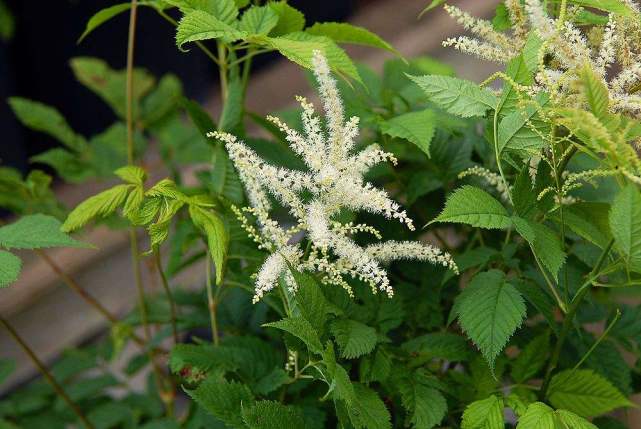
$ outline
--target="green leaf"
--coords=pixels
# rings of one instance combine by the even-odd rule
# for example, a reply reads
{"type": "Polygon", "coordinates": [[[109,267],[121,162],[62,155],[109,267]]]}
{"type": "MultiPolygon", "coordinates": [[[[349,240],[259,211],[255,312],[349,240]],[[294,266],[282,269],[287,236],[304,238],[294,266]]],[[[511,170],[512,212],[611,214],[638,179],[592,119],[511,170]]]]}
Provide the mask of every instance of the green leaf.
{"type": "Polygon", "coordinates": [[[219,123],[219,131],[236,132],[241,125],[243,114],[243,88],[241,80],[238,78],[234,78],[230,80],[228,87],[228,97],[223,107],[219,123]]]}
{"type": "Polygon", "coordinates": [[[610,212],[609,217],[610,228],[614,239],[617,250],[623,254],[630,269],[636,272],[641,272],[641,195],[638,189],[635,185],[631,184],[622,189],[614,199],[610,212]]]}
{"type": "Polygon", "coordinates": [[[479,227],[489,229],[500,229],[509,227],[512,222],[506,210],[501,203],[489,194],[481,189],[473,186],[466,185],[457,189],[448,198],[444,208],[437,218],[430,222],[448,222],[468,224],[475,227],[479,227]]]}
{"type": "Polygon", "coordinates": [[[507,8],[504,3],[499,3],[495,10],[495,14],[492,20],[492,25],[495,30],[500,31],[505,31],[511,28],[512,24],[510,19],[509,12],[507,8]]]}
{"type": "Polygon", "coordinates": [[[242,429],[245,425],[242,416],[242,410],[247,407],[251,407],[254,402],[254,398],[249,388],[245,385],[234,381],[228,382],[210,377],[199,385],[197,389],[187,392],[192,399],[210,413],[229,426],[242,429]]]}
{"type": "Polygon", "coordinates": [[[304,30],[312,35],[325,36],[339,43],[348,43],[368,46],[383,49],[398,55],[401,55],[392,46],[377,35],[364,28],[347,23],[330,22],[316,23],[312,26],[304,30]]]}
{"type": "Polygon", "coordinates": [[[558,274],[565,261],[566,255],[562,249],[562,245],[557,233],[542,223],[523,219],[515,216],[513,219],[515,227],[521,236],[529,242],[535,255],[539,258],[541,262],[550,272],[557,281],[558,279],[558,274]]]}
{"type": "Polygon", "coordinates": [[[430,143],[434,135],[436,122],[436,118],[432,109],[426,109],[421,111],[411,112],[400,115],[384,121],[380,125],[381,132],[390,136],[404,139],[409,141],[419,147],[428,157],[430,156],[429,149],[430,143]]]}
{"type": "Polygon", "coordinates": [[[94,14],[87,22],[85,30],[79,38],[77,42],[78,44],[94,30],[98,27],[112,18],[117,15],[127,10],[131,7],[130,3],[121,3],[103,9],[94,14]]]}
{"type": "Polygon", "coordinates": [[[22,262],[20,258],[7,251],[0,250],[0,287],[5,287],[14,282],[18,279],[22,266],[22,262]]]}
{"type": "Polygon", "coordinates": [[[70,127],[62,115],[54,108],[38,102],[18,97],[10,97],[9,104],[20,121],[26,126],[34,130],[48,134],[72,150],[80,152],[87,150],[87,143],[84,137],[74,132],[70,127]]]}
{"type": "Polygon", "coordinates": [[[445,3],[447,1],[445,0],[433,0],[419,13],[419,18],[423,16],[426,13],[445,3]]]}
{"type": "MultiPolygon", "coordinates": [[[[610,205],[606,203],[592,202],[579,202],[563,208],[564,222],[572,231],[586,240],[598,246],[602,249],[606,247],[611,237],[608,215],[609,215],[610,205]]],[[[554,213],[554,218],[560,225],[560,213],[554,213]]]]}
{"type": "Polygon", "coordinates": [[[223,145],[218,143],[213,150],[212,157],[209,187],[216,195],[220,195],[226,198],[234,204],[242,204],[244,200],[244,195],[243,186],[233,163],[230,159],[223,145]]]}
{"type": "Polygon", "coordinates": [[[595,8],[604,11],[613,13],[618,15],[625,16],[631,16],[635,15],[635,11],[623,1],[619,0],[571,0],[572,3],[582,6],[587,7],[595,8]]]}
{"type": "Polygon", "coordinates": [[[171,114],[175,114],[183,95],[183,91],[182,84],[178,77],[172,74],[164,74],[155,88],[142,100],[140,116],[142,128],[150,128],[154,130],[162,129],[163,126],[170,122],[171,114]]]}
{"type": "Polygon", "coordinates": [[[608,114],[609,108],[609,100],[608,89],[603,79],[597,76],[592,67],[586,64],[581,71],[581,79],[583,86],[584,95],[593,114],[600,120],[604,120],[608,114]]]}
{"type": "Polygon", "coordinates": [[[282,1],[269,2],[268,5],[275,11],[278,16],[278,24],[271,30],[270,35],[275,37],[294,32],[302,31],[305,26],[305,19],[304,14],[287,3],[286,0],[280,0],[282,1]]]}
{"type": "Polygon", "coordinates": [[[535,402],[529,405],[524,415],[518,421],[517,429],[555,429],[560,426],[554,410],[545,404],[540,402],[535,402]]]}
{"type": "Polygon", "coordinates": [[[472,357],[473,351],[468,342],[463,336],[446,332],[438,332],[417,336],[402,344],[402,349],[412,354],[419,354],[421,358],[428,359],[437,358],[453,362],[466,361],[472,357]]]}
{"type": "MultiPolygon", "coordinates": [[[[71,67],[77,80],[91,90],[106,102],[116,113],[121,118],[125,118],[127,106],[126,91],[126,70],[112,70],[105,61],[96,58],[84,57],[75,57],[70,62],[71,67]]],[[[154,77],[145,70],[136,68],[133,73],[134,87],[133,97],[134,103],[134,114],[137,115],[138,111],[137,105],[140,99],[152,89],[155,83],[154,77]]]]}
{"type": "MultiPolygon", "coordinates": [[[[500,153],[505,150],[518,153],[524,157],[534,153],[538,153],[543,148],[545,143],[539,134],[545,134],[545,130],[539,128],[540,123],[536,116],[540,109],[547,104],[548,98],[543,95],[538,95],[535,100],[535,105],[529,104],[523,109],[520,108],[506,115],[500,122],[498,126],[498,144],[500,153]]],[[[540,128],[544,128],[542,124],[540,128]]]]}
{"type": "Polygon", "coordinates": [[[577,415],[567,410],[560,409],[555,412],[557,416],[564,426],[570,429],[599,429],[598,427],[590,422],[584,418],[577,415]]]}
{"type": "Polygon", "coordinates": [[[544,367],[550,348],[549,330],[543,334],[538,336],[528,343],[521,351],[515,360],[511,364],[512,369],[511,372],[512,379],[517,383],[524,383],[536,375],[544,367]]]}
{"type": "MultiPolygon", "coordinates": [[[[15,371],[16,367],[16,362],[14,359],[6,358],[0,358],[0,383],[4,383],[5,380],[15,371]]],[[[0,262],[0,266],[2,266],[1,264],[0,262]]]]}
{"type": "Polygon", "coordinates": [[[9,249],[37,249],[55,247],[91,247],[90,245],[75,240],[60,230],[61,224],[57,219],[48,215],[36,214],[21,217],[18,221],[0,228],[0,246],[9,249]]]}
{"type": "Polygon", "coordinates": [[[465,332],[479,348],[493,372],[496,358],[505,346],[509,338],[521,324],[526,314],[526,307],[522,297],[516,288],[511,284],[506,282],[504,274],[497,270],[491,270],[476,275],[470,282],[458,308],[458,316],[460,324],[465,332]]]}
{"type": "Polygon", "coordinates": [[[407,422],[415,429],[430,429],[439,424],[445,416],[447,409],[447,404],[445,399],[441,393],[437,390],[417,382],[410,382],[401,389],[401,397],[403,405],[408,414],[407,422]]]}
{"type": "Polygon", "coordinates": [[[341,351],[341,357],[348,359],[353,359],[369,353],[374,349],[377,341],[377,334],[375,329],[360,322],[354,320],[344,319],[340,319],[333,322],[331,326],[332,333],[341,351]]]}
{"type": "Polygon", "coordinates": [[[295,407],[282,404],[280,402],[264,400],[255,402],[251,408],[247,407],[242,407],[242,418],[246,425],[251,429],[268,429],[291,428],[301,428],[305,427],[305,422],[301,411],[295,407]]]}
{"type": "Polygon", "coordinates": [[[501,399],[494,395],[492,395],[487,398],[482,400],[476,401],[468,405],[464,411],[461,426],[462,429],[504,429],[503,403],[501,399]]]}
{"type": "Polygon", "coordinates": [[[297,290],[295,295],[295,299],[301,314],[316,330],[317,332],[322,333],[326,321],[330,312],[333,312],[318,283],[314,277],[306,273],[302,273],[290,268],[292,274],[297,286],[297,290]]]}
{"type": "Polygon", "coordinates": [[[632,405],[628,399],[607,380],[591,370],[566,370],[557,374],[551,379],[547,395],[551,404],[557,408],[563,408],[585,417],[597,416],[618,408],[632,405]]]}
{"type": "Polygon", "coordinates": [[[229,244],[229,234],[222,219],[217,214],[212,211],[190,204],[189,209],[190,216],[195,225],[205,233],[207,240],[208,250],[215,265],[216,275],[216,283],[221,284],[223,276],[226,256],[229,244]]]}
{"type": "Polygon", "coordinates": [[[488,90],[480,87],[473,82],[452,77],[439,75],[411,76],[407,76],[420,87],[432,102],[450,113],[464,117],[479,116],[484,116],[488,109],[494,109],[497,105],[498,101],[495,95],[488,90]]]}
{"type": "Polygon", "coordinates": [[[213,15],[199,10],[194,10],[184,15],[178,24],[176,36],[176,44],[180,50],[184,50],[183,45],[190,42],[222,38],[224,37],[226,41],[231,42],[246,38],[249,34],[245,31],[238,30],[222,21],[218,19],[213,15]]]}
{"type": "Polygon", "coordinates": [[[350,420],[356,429],[391,429],[390,416],[388,409],[375,391],[364,386],[358,383],[354,383],[354,388],[356,399],[347,409],[350,420]]]}
{"type": "Polygon", "coordinates": [[[209,113],[203,109],[201,105],[198,102],[184,98],[182,101],[182,105],[193,123],[203,137],[206,137],[208,133],[215,131],[217,128],[209,113]]]}
{"type": "Polygon", "coordinates": [[[239,30],[244,31],[250,34],[259,34],[266,35],[277,25],[279,17],[278,14],[268,5],[263,6],[252,6],[244,12],[240,20],[239,26],[239,30]]]}
{"type": "Polygon", "coordinates": [[[143,185],[147,177],[145,170],[143,168],[136,166],[126,166],[118,169],[113,173],[124,181],[128,183],[136,185],[141,186],[143,185]]]}
{"type": "MultiPolygon", "coordinates": [[[[15,30],[15,19],[11,11],[4,2],[5,1],[0,0],[0,39],[5,42],[9,42],[13,37],[15,30]]],[[[8,429],[9,427],[8,423],[7,425],[8,429]]]]}
{"type": "Polygon", "coordinates": [[[87,199],[70,212],[62,226],[61,230],[65,232],[71,232],[80,228],[94,218],[107,216],[115,212],[117,208],[123,204],[132,185],[126,184],[121,184],[106,190],[87,199]]]}
{"type": "Polygon", "coordinates": [[[212,370],[223,372],[230,371],[234,371],[239,368],[233,354],[227,347],[222,346],[216,347],[210,344],[177,344],[172,349],[170,355],[169,366],[173,374],[178,374],[183,370],[192,373],[206,373],[212,370]]]}
{"type": "Polygon", "coordinates": [[[323,350],[320,340],[316,332],[310,323],[302,317],[289,317],[276,322],[268,323],[262,326],[271,327],[285,331],[298,338],[304,342],[311,352],[321,354],[323,350]]]}

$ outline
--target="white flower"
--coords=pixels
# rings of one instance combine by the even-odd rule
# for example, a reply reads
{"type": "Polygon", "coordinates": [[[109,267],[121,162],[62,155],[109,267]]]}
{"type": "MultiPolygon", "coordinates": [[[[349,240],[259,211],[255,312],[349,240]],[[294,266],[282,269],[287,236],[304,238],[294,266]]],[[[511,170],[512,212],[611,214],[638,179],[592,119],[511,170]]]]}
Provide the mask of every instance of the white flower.
{"type": "Polygon", "coordinates": [[[344,287],[351,296],[352,290],[345,277],[358,278],[368,283],[374,292],[380,290],[391,296],[393,292],[387,273],[379,264],[393,259],[410,258],[432,262],[456,271],[456,266],[449,255],[433,247],[413,242],[383,242],[380,247],[361,248],[351,237],[356,232],[368,232],[380,239],[379,231],[367,225],[341,224],[333,219],[341,210],[366,211],[397,220],[413,230],[413,223],[404,210],[384,191],[365,181],[363,176],[372,166],[385,161],[396,163],[395,158],[377,145],[371,145],[360,151],[355,150],[359,120],[356,116],[345,121],[342,101],[326,60],[318,51],[313,56],[314,74],[317,81],[325,115],[324,127],[312,104],[302,97],[296,97],[302,108],[303,131],[293,130],[278,118],[268,117],[283,133],[292,150],[303,159],[308,171],[296,171],[268,164],[236,137],[227,133],[214,132],[209,135],[223,141],[245,187],[251,207],[244,210],[256,217],[258,230],[249,224],[240,210],[234,210],[248,233],[260,246],[271,253],[259,271],[256,281],[254,303],[277,285],[282,275],[289,290],[295,293],[296,285],[288,266],[300,271],[309,270],[321,273],[323,282],[344,287]],[[287,230],[269,216],[272,206],[270,195],[281,205],[287,208],[296,224],[287,230]],[[304,253],[295,242],[295,234],[305,231],[310,244],[310,250],[304,253]]]}

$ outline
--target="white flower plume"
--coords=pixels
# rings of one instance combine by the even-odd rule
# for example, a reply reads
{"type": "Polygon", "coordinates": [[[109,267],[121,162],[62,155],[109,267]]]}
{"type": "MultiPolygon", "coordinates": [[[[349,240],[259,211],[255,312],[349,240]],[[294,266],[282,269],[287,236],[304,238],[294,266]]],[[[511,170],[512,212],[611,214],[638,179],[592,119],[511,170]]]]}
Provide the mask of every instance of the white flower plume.
{"type": "Polygon", "coordinates": [[[359,120],[357,116],[345,120],[343,104],[335,81],[325,58],[320,52],[316,51],[313,56],[314,72],[323,106],[325,122],[318,117],[312,104],[302,97],[296,97],[302,108],[303,131],[293,130],[278,118],[267,116],[285,135],[290,147],[304,162],[308,171],[292,170],[268,164],[250,148],[230,133],[214,132],[209,135],[223,141],[245,187],[251,207],[243,209],[256,217],[258,228],[250,224],[240,210],[235,210],[249,235],[270,253],[257,275],[254,303],[276,286],[283,274],[285,283],[293,291],[296,286],[288,268],[320,272],[324,283],[342,286],[351,294],[351,289],[344,277],[358,278],[368,283],[374,292],[380,290],[392,296],[393,292],[387,273],[381,264],[396,259],[413,259],[427,261],[458,271],[450,255],[437,248],[416,242],[385,242],[363,248],[350,237],[357,232],[367,232],[380,239],[379,231],[368,225],[341,224],[333,219],[342,209],[380,214],[405,224],[410,230],[414,229],[412,221],[398,203],[392,200],[386,192],[365,181],[363,176],[373,166],[384,161],[397,162],[392,154],[385,152],[377,145],[371,145],[360,151],[355,151],[359,120]],[[287,229],[270,217],[271,206],[270,195],[288,210],[297,223],[287,229]],[[310,243],[309,251],[303,253],[294,237],[304,231],[310,243]]]}

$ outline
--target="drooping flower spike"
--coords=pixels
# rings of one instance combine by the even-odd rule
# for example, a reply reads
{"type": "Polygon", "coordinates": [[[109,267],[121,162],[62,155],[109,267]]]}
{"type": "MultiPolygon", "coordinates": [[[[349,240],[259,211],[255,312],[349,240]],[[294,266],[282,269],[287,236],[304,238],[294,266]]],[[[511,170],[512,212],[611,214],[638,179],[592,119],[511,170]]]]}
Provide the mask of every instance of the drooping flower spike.
{"type": "Polygon", "coordinates": [[[321,273],[323,283],[342,286],[352,295],[351,287],[345,278],[357,278],[368,283],[374,292],[383,291],[390,297],[394,294],[386,271],[381,264],[396,259],[413,259],[433,262],[457,272],[457,268],[450,255],[433,246],[416,242],[388,241],[366,247],[359,246],[351,237],[355,232],[368,232],[380,239],[380,234],[372,226],[339,223],[333,219],[343,209],[379,214],[405,224],[410,230],[414,229],[412,221],[398,203],[392,200],[386,192],[365,181],[363,176],[373,166],[381,162],[397,163],[392,154],[385,152],[377,145],[370,145],[357,153],[355,149],[358,133],[359,117],[345,118],[343,104],[335,81],[325,58],[319,51],[313,53],[314,72],[325,117],[324,126],[311,103],[302,97],[296,97],[302,108],[302,131],[292,129],[279,119],[271,116],[266,117],[283,132],[290,147],[305,163],[307,171],[292,170],[268,164],[250,148],[231,134],[215,131],[209,135],[223,141],[245,187],[251,207],[243,210],[254,215],[257,221],[257,229],[249,223],[240,210],[235,210],[248,233],[264,249],[270,252],[257,275],[254,302],[258,301],[278,284],[281,276],[292,291],[297,288],[289,270],[290,264],[295,270],[321,273]],[[271,207],[270,195],[288,209],[297,224],[286,229],[270,216],[271,207]],[[310,251],[305,254],[295,239],[303,231],[311,244],[310,251]],[[304,199],[300,196],[304,192],[312,197],[304,199]]]}

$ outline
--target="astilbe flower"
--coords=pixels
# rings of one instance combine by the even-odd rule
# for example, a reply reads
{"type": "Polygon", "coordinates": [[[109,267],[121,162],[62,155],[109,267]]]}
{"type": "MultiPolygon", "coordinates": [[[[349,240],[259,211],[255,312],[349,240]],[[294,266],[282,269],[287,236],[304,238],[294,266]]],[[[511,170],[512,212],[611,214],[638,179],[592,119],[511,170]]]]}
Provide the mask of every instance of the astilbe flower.
{"type": "Polygon", "coordinates": [[[539,54],[539,63],[534,82],[527,90],[531,94],[542,91],[547,92],[556,105],[568,107],[579,107],[583,100],[577,90],[583,67],[589,66],[608,88],[611,111],[624,113],[637,119],[641,119],[641,21],[638,5],[632,0],[624,0],[634,16],[629,17],[610,15],[607,24],[595,41],[571,22],[582,8],[569,6],[567,12],[557,19],[550,18],[540,0],[525,0],[524,5],[518,0],[507,0],[505,4],[512,24],[511,33],[495,31],[490,21],[475,18],[453,6],[445,6],[446,11],[477,38],[464,36],[448,39],[442,43],[484,59],[506,64],[520,53],[528,40],[529,34],[535,34],[544,42],[539,54]],[[543,61],[547,54],[552,60],[543,61]]]}
{"type": "Polygon", "coordinates": [[[415,229],[412,222],[403,209],[382,190],[365,181],[363,175],[373,166],[384,161],[397,162],[392,154],[385,152],[375,143],[359,151],[355,150],[359,120],[358,116],[345,120],[342,101],[326,60],[320,52],[313,52],[314,72],[325,115],[325,126],[316,114],[314,106],[302,97],[297,97],[302,107],[303,132],[292,129],[276,117],[267,116],[285,135],[290,147],[305,163],[307,171],[292,170],[271,165],[263,160],[250,148],[231,134],[216,131],[209,135],[223,141],[245,187],[251,207],[235,210],[244,227],[260,247],[270,252],[256,276],[254,303],[277,285],[281,277],[293,292],[297,287],[288,267],[300,271],[306,270],[320,273],[324,283],[342,286],[352,295],[352,290],[345,277],[357,278],[369,284],[374,292],[381,290],[391,297],[394,293],[387,274],[381,264],[396,259],[412,259],[428,261],[458,271],[450,255],[431,245],[408,241],[388,241],[364,247],[358,245],[351,236],[358,232],[367,232],[380,239],[380,233],[373,227],[362,224],[341,224],[333,219],[343,209],[379,214],[404,224],[411,230],[415,229]],[[287,229],[269,216],[272,207],[271,196],[287,209],[296,222],[287,229]],[[297,239],[302,231],[306,234],[311,246],[307,252],[303,252],[297,239]],[[248,221],[243,212],[252,214],[257,219],[257,229],[248,221]]]}

